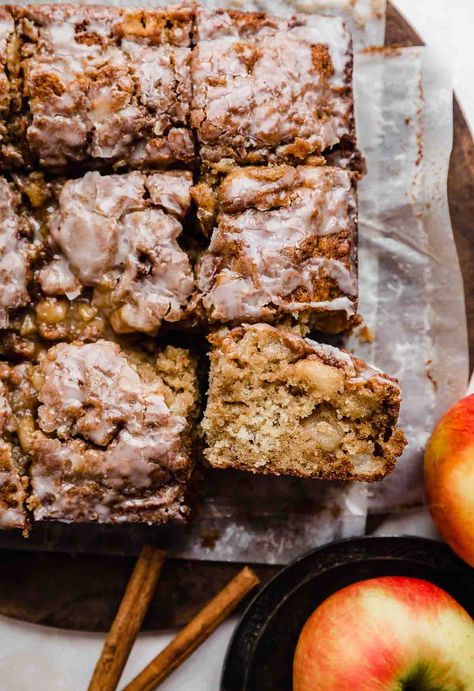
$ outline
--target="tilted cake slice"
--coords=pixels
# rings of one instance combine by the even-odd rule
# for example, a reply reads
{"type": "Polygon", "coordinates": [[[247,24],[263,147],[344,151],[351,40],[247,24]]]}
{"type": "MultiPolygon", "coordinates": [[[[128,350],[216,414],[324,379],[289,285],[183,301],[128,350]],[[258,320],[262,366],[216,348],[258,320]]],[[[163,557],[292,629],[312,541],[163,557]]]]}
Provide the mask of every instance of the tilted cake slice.
{"type": "Polygon", "coordinates": [[[307,339],[292,331],[263,324],[256,324],[220,331],[208,337],[212,344],[209,395],[202,425],[206,436],[205,456],[210,465],[216,468],[231,468],[260,473],[337,480],[378,481],[391,472],[406,443],[403,433],[396,428],[400,403],[400,390],[396,381],[345,351],[307,339]]]}

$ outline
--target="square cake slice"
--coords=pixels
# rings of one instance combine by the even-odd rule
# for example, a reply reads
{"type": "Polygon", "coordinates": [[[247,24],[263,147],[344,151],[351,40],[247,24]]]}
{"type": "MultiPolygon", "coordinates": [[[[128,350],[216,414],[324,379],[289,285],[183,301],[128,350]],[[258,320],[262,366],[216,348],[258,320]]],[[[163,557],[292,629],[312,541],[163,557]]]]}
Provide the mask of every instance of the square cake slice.
{"type": "Polygon", "coordinates": [[[147,174],[135,171],[121,175],[102,175],[97,172],[89,172],[82,178],[66,181],[56,193],[56,206],[47,212],[46,223],[50,261],[36,272],[36,279],[43,293],[49,296],[75,296],[88,287],[93,289],[92,303],[107,315],[114,330],[119,333],[139,332],[155,333],[163,322],[177,322],[183,317],[194,285],[193,274],[187,254],[182,250],[177,241],[182,232],[182,222],[190,209],[192,174],[185,171],[166,171],[147,174]]]}
{"type": "Polygon", "coordinates": [[[0,280],[4,287],[0,295],[0,328],[10,327],[0,338],[4,352],[28,357],[28,340],[33,343],[38,337],[47,340],[96,340],[110,328],[120,333],[139,332],[153,334],[165,323],[174,323],[184,318],[194,285],[193,273],[188,256],[178,243],[191,202],[192,173],[185,171],[164,171],[103,175],[95,170],[79,178],[46,182],[41,175],[16,176],[16,186],[0,181],[0,237],[4,235],[3,252],[0,246],[0,280]],[[27,230],[32,238],[23,237],[27,230]]]}
{"type": "Polygon", "coordinates": [[[403,433],[396,428],[400,403],[400,390],[395,380],[344,351],[306,339],[294,332],[264,324],[256,324],[218,332],[208,338],[212,344],[209,397],[202,425],[206,436],[205,456],[212,467],[236,469],[259,473],[337,480],[379,481],[391,472],[406,443],[403,433]]]}
{"type": "Polygon", "coordinates": [[[317,330],[336,332],[347,330],[357,321],[357,204],[354,175],[348,171],[331,167],[285,166],[236,168],[214,185],[202,181],[193,191],[201,218],[213,231],[208,249],[204,252],[197,266],[198,309],[209,321],[234,324],[259,321],[274,322],[289,316],[317,330]]]}
{"type": "Polygon", "coordinates": [[[207,10],[198,8],[196,17],[195,46],[192,61],[193,88],[192,123],[197,132],[203,162],[214,163],[229,158],[237,162],[254,164],[307,162],[309,157],[317,157],[338,147],[355,149],[352,83],[352,45],[350,33],[340,18],[318,15],[297,15],[289,19],[277,18],[261,13],[249,13],[231,10],[207,10]]]}
{"type": "Polygon", "coordinates": [[[185,495],[192,468],[191,458],[192,422],[197,413],[198,399],[194,360],[186,350],[167,346],[154,361],[141,354],[123,350],[115,343],[101,340],[91,344],[59,344],[46,351],[35,366],[30,366],[30,378],[36,388],[38,405],[35,415],[35,427],[29,436],[30,471],[32,491],[28,504],[36,520],[56,520],[66,522],[97,522],[112,523],[135,522],[160,523],[170,520],[182,521],[188,513],[185,495]]]}
{"type": "Polygon", "coordinates": [[[187,166],[194,165],[194,145],[189,125],[191,90],[190,74],[192,11],[184,8],[142,9],[65,4],[41,4],[15,8],[21,47],[24,98],[28,122],[26,137],[32,159],[45,168],[55,170],[78,165],[91,167],[126,166],[130,168],[165,167],[178,163],[187,166]]]}

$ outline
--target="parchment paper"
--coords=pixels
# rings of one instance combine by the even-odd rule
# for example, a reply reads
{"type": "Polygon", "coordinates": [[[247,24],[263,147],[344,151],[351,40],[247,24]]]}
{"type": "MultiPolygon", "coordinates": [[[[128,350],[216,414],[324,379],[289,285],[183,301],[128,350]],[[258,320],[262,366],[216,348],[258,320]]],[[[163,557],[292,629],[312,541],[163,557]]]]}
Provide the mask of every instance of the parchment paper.
{"type": "MultiPolygon", "coordinates": [[[[434,52],[425,48],[386,50],[377,48],[358,54],[355,63],[356,115],[359,143],[367,162],[368,174],[360,185],[360,312],[375,335],[374,343],[364,343],[354,335],[346,344],[352,351],[400,379],[403,395],[401,422],[410,443],[392,476],[380,484],[335,483],[266,477],[226,471],[206,471],[199,486],[201,508],[194,522],[175,536],[173,555],[198,559],[284,563],[314,547],[338,538],[364,534],[368,510],[384,514],[417,508],[422,502],[421,456],[424,443],[437,416],[464,393],[468,372],[467,342],[462,281],[451,229],[446,196],[446,180],[452,133],[452,93],[448,75],[437,62],[434,52]]],[[[385,21],[384,0],[277,0],[238,0],[227,2],[208,0],[205,5],[236,6],[243,9],[263,9],[287,15],[294,11],[342,13],[352,26],[356,50],[383,43],[385,21]]],[[[93,537],[84,543],[82,529],[77,532],[74,550],[135,553],[144,539],[151,540],[160,528],[89,527],[93,537]]],[[[32,548],[69,549],[72,543],[67,527],[42,526],[32,548]]],[[[168,3],[149,0],[105,0],[105,4],[133,6],[156,6],[168,3]]]]}
{"type": "Polygon", "coordinates": [[[450,222],[447,200],[447,174],[452,141],[452,93],[449,73],[437,62],[435,50],[427,48],[407,48],[380,52],[368,51],[356,57],[355,76],[358,140],[367,161],[368,173],[359,186],[360,221],[360,311],[375,334],[375,342],[363,345],[352,337],[346,346],[399,379],[403,395],[400,423],[408,438],[409,444],[394,473],[382,483],[369,489],[369,510],[386,513],[415,507],[422,502],[422,453],[433,424],[443,411],[464,394],[468,379],[468,357],[463,285],[450,222]]]}

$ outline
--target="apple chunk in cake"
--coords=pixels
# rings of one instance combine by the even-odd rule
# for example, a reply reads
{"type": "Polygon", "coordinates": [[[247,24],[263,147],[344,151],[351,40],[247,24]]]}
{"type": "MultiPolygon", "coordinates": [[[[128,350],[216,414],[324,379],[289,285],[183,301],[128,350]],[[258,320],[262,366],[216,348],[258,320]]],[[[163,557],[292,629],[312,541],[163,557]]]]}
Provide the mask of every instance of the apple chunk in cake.
{"type": "Polygon", "coordinates": [[[261,13],[249,13],[221,9],[215,10],[197,9],[194,47],[192,60],[193,95],[191,121],[197,132],[203,162],[215,163],[228,158],[240,163],[258,164],[306,161],[310,156],[323,154],[335,147],[355,148],[352,85],[352,48],[350,34],[340,17],[301,14],[286,20],[261,13]]]}
{"type": "Polygon", "coordinates": [[[380,480],[392,470],[405,445],[404,434],[396,428],[400,402],[400,390],[395,380],[343,351],[305,338],[291,331],[264,324],[257,324],[219,331],[208,338],[212,344],[209,395],[203,423],[206,439],[205,457],[214,468],[233,468],[257,473],[282,474],[319,479],[374,481],[380,480]]]}
{"type": "Polygon", "coordinates": [[[354,176],[347,171],[330,167],[290,166],[234,168],[218,182],[203,180],[194,188],[193,193],[205,225],[213,230],[209,246],[198,263],[197,272],[198,308],[209,321],[234,324],[259,321],[274,322],[289,315],[315,329],[337,332],[347,330],[357,318],[357,205],[354,176]]]}
{"type": "Polygon", "coordinates": [[[92,344],[59,344],[44,352],[37,365],[30,365],[29,376],[37,391],[37,407],[28,441],[32,493],[27,503],[36,520],[160,523],[171,519],[180,521],[187,513],[185,494],[191,471],[191,423],[197,412],[197,387],[194,361],[186,350],[167,346],[153,361],[135,352],[122,350],[112,342],[102,340],[92,344]]]}

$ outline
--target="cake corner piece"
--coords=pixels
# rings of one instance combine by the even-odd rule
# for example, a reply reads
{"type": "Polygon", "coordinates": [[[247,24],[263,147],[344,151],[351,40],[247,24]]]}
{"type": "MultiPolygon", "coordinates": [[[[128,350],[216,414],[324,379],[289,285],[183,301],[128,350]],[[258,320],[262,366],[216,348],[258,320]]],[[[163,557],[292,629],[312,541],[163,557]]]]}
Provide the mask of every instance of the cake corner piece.
{"type": "Polygon", "coordinates": [[[401,394],[396,380],[342,350],[304,338],[299,333],[265,324],[254,324],[216,332],[209,339],[212,345],[209,396],[202,424],[206,439],[205,457],[213,468],[231,468],[259,473],[334,480],[353,480],[371,482],[381,480],[392,471],[406,443],[404,435],[397,427],[401,394]]]}
{"type": "Polygon", "coordinates": [[[194,167],[195,155],[193,139],[190,127],[191,81],[190,75],[192,11],[185,8],[129,9],[111,6],[50,3],[14,7],[24,79],[23,100],[29,117],[21,137],[28,150],[31,165],[39,165],[53,172],[75,170],[78,166],[100,168],[166,168],[173,165],[194,167]]]}
{"type": "Polygon", "coordinates": [[[15,409],[17,437],[21,419],[28,415],[31,423],[27,434],[23,434],[22,447],[29,460],[30,493],[26,503],[35,521],[122,523],[142,522],[151,524],[186,520],[189,512],[186,496],[192,469],[193,428],[198,402],[195,360],[185,349],[165,347],[153,358],[110,341],[100,340],[94,343],[61,343],[44,350],[37,364],[26,364],[18,385],[32,388],[34,395],[29,404],[15,409]]]}
{"type": "Polygon", "coordinates": [[[353,57],[351,35],[341,18],[321,15],[298,14],[286,19],[259,12],[220,9],[213,11],[198,7],[196,18],[196,43],[192,63],[194,89],[190,121],[197,132],[202,160],[211,164],[228,157],[239,164],[302,163],[315,156],[320,158],[335,149],[356,150],[352,87],[352,71],[353,57]]]}

